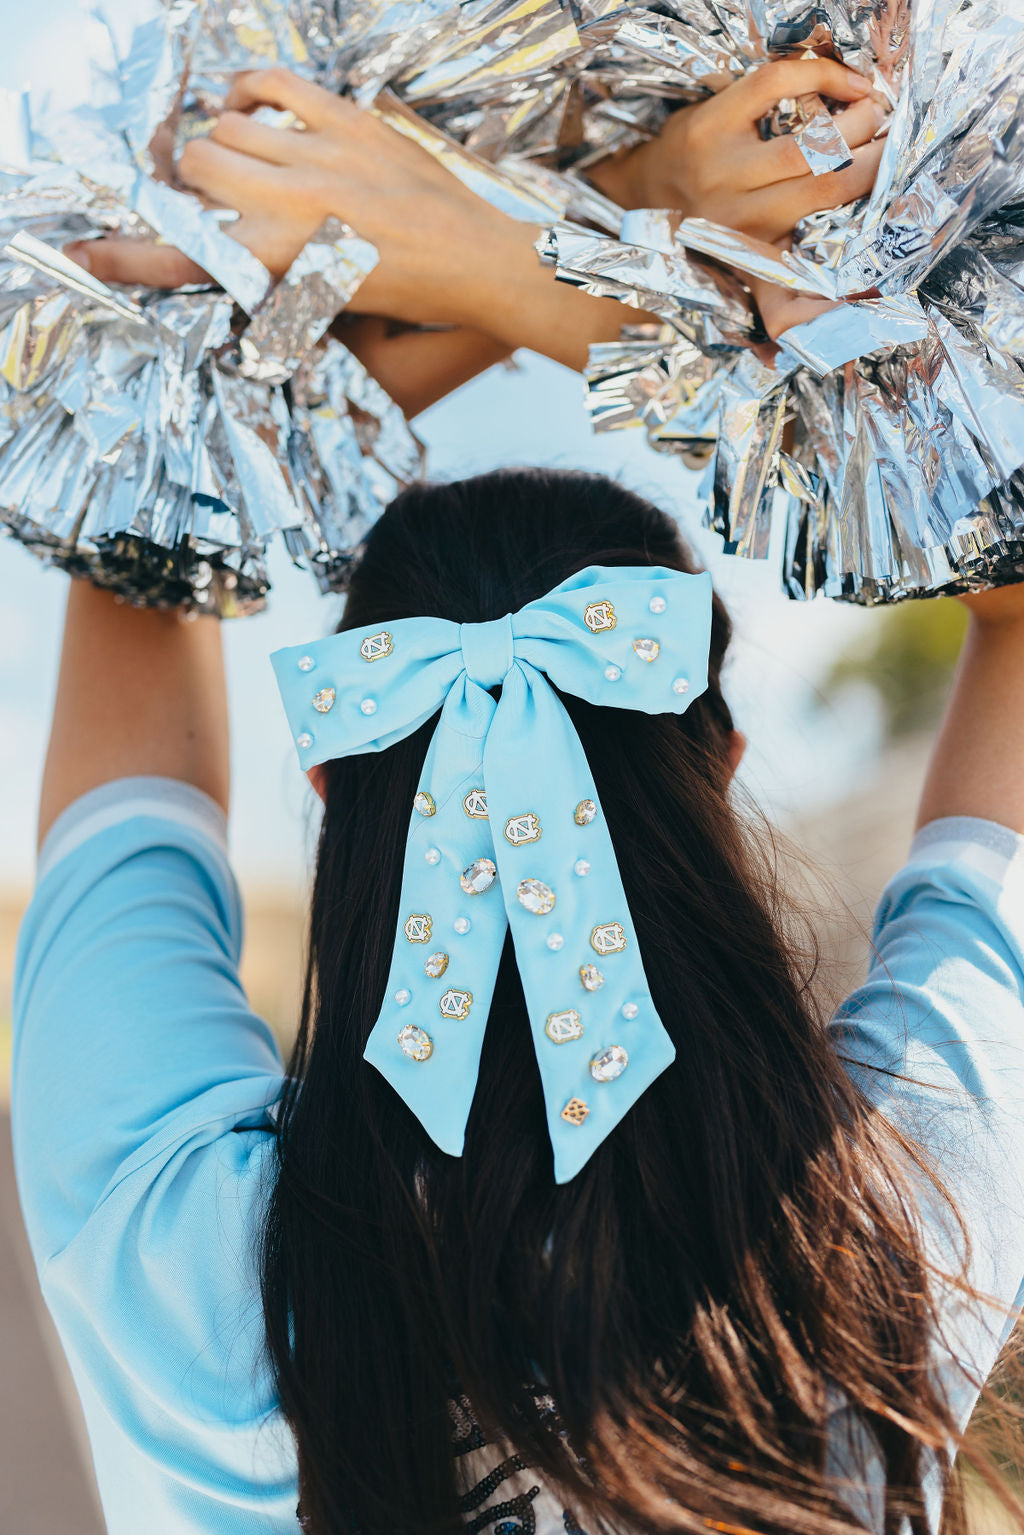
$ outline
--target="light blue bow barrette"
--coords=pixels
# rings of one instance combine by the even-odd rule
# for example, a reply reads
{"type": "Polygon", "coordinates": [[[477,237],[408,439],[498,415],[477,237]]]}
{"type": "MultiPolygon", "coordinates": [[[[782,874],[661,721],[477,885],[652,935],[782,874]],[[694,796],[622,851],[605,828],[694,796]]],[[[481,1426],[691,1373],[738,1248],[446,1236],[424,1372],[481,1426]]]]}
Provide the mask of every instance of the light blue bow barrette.
{"type": "Polygon", "coordinates": [[[385,1001],[364,1053],[403,1098],[442,1151],[461,1155],[506,927],[511,928],[542,1081],[557,1183],[569,1182],[676,1053],[653,1006],[611,841],[582,744],[552,684],[591,703],[657,713],[682,713],[707,687],[712,589],[710,576],[652,567],[589,567],[516,613],[491,622],[459,624],[435,618],[402,619],[374,633],[351,631],[274,653],[273,662],[303,769],[337,757],[386,750],[442,709],[411,810],[397,930],[385,1001]]]}

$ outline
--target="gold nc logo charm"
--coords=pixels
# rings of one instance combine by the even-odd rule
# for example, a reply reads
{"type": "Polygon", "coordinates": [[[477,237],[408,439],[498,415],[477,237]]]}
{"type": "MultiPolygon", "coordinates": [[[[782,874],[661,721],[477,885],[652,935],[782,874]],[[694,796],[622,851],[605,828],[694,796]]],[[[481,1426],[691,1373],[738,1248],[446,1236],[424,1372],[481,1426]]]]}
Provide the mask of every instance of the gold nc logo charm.
{"type": "Polygon", "coordinates": [[[378,633],[364,638],[359,647],[360,654],[364,660],[371,662],[389,656],[393,650],[393,642],[391,634],[387,631],[381,631],[378,633]]]}
{"type": "Polygon", "coordinates": [[[589,604],[584,611],[584,623],[593,634],[615,629],[617,621],[613,604],[607,600],[589,604]]]}

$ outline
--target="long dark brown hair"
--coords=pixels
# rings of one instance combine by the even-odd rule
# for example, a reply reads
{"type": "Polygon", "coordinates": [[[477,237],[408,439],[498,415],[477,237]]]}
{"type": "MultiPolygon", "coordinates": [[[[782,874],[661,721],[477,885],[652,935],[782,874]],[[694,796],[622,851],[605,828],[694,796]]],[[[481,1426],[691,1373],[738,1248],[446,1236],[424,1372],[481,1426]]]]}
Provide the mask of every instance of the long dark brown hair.
{"type": "MultiPolygon", "coordinates": [[[[382,1001],[396,922],[406,828],[433,723],[386,752],[329,763],[312,909],[306,1000],[279,1122],[279,1170],[264,1233],[262,1279],[268,1346],[284,1412],[298,1443],[302,1518],[311,1535],[450,1535],[462,1528],[448,1401],[465,1396],[484,1432],[506,1443],[557,1491],[592,1535],[616,1522],[640,1530],[829,1535],[866,1528],[825,1473],[826,1427],[838,1403],[849,1406],[884,1465],[887,1535],[928,1533],[922,1480],[935,1457],[943,1470],[956,1427],[928,1369],[938,1321],[912,1193],[925,1164],[857,1090],[813,1000],[810,966],[788,936],[773,865],[730,795],[732,721],[720,687],[730,620],[715,601],[709,690],[683,715],[647,716],[565,700],[588,755],[610,828],[654,1000],[679,1056],[569,1185],[555,1186],[535,1060],[513,951],[505,947],[463,1158],[445,1156],[361,1053],[382,1001]],[[538,1402],[537,1384],[557,1403],[557,1420],[538,1402]]],[[[403,492],[372,530],[351,585],[342,628],[371,627],[414,614],[483,622],[517,609],[590,563],[695,567],[670,518],[600,475],[509,471],[403,492]]]]}

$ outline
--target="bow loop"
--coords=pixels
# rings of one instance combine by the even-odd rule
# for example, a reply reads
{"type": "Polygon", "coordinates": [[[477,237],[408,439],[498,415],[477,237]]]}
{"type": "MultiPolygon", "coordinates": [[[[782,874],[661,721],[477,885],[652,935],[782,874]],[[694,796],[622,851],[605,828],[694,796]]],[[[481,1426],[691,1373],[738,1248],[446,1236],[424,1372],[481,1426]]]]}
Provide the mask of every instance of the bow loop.
{"type": "Polygon", "coordinates": [[[511,614],[499,619],[481,623],[466,623],[460,626],[460,641],[464,663],[468,678],[487,691],[501,684],[514,663],[514,641],[511,614]]]}
{"type": "Polygon", "coordinates": [[[554,687],[598,705],[681,714],[706,688],[711,625],[711,578],[652,567],[589,567],[513,615],[482,624],[408,618],[369,633],[350,631],[276,653],[273,660],[303,767],[344,755],[384,750],[441,710],[410,812],[399,913],[386,995],[365,1052],[446,1153],[461,1154],[505,934],[511,928],[544,1095],[557,1182],[569,1181],[676,1054],[653,1005],[610,836],[583,747],[554,687]]]}

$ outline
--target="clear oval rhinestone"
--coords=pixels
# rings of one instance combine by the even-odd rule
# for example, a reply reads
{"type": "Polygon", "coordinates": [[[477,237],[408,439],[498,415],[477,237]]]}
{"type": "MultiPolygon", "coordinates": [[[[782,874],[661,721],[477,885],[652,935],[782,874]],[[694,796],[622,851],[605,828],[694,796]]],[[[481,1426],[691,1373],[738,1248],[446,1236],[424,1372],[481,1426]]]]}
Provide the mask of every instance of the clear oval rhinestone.
{"type": "Polygon", "coordinates": [[[574,1008],[548,1014],[545,1026],[545,1033],[554,1043],[559,1044],[572,1041],[581,1037],[584,1031],[580,1015],[574,1008]]]}
{"type": "Polygon", "coordinates": [[[449,963],[449,955],[443,951],[437,951],[429,956],[424,963],[425,974],[430,978],[440,978],[445,972],[449,963]]]}
{"type": "Polygon", "coordinates": [[[490,889],[497,877],[497,869],[494,862],[487,858],[481,858],[476,860],[465,869],[460,878],[460,883],[464,892],[469,895],[478,895],[490,889]]]}
{"type": "Polygon", "coordinates": [[[441,861],[441,852],[435,847],[430,847],[425,851],[424,856],[426,862],[432,866],[436,866],[441,861]]]}
{"type": "Polygon", "coordinates": [[[661,614],[665,612],[667,607],[667,601],[662,595],[654,595],[649,602],[649,611],[653,614],[661,614]]]}
{"type": "Polygon", "coordinates": [[[586,877],[591,871],[591,863],[586,859],[581,858],[576,861],[574,865],[574,873],[580,877],[586,877]]]}
{"type": "Polygon", "coordinates": [[[633,649],[640,660],[650,663],[657,659],[660,652],[660,643],[654,638],[638,638],[633,641],[633,649]]]}
{"type": "Polygon", "coordinates": [[[600,970],[594,964],[585,964],[579,968],[580,981],[585,989],[592,992],[601,988],[604,983],[604,977],[600,970]]]}
{"type": "Polygon", "coordinates": [[[455,932],[461,936],[467,934],[471,929],[471,921],[467,917],[461,916],[454,920],[453,927],[455,932]]]}
{"type": "Polygon", "coordinates": [[[302,732],[296,738],[296,744],[300,749],[305,750],[312,746],[314,738],[309,732],[302,732]]]}
{"type": "Polygon", "coordinates": [[[612,1045],[597,1053],[590,1062],[590,1072],[594,1080],[601,1082],[613,1081],[621,1075],[628,1065],[628,1052],[620,1045],[612,1045]]]}
{"type": "Polygon", "coordinates": [[[581,826],[592,823],[598,814],[596,802],[591,799],[584,799],[577,804],[574,813],[574,820],[577,825],[581,826]]]}
{"type": "Polygon", "coordinates": [[[614,682],[618,681],[621,677],[621,669],[613,663],[605,667],[604,674],[607,681],[614,682]]]}
{"type": "Polygon", "coordinates": [[[546,944],[549,949],[556,952],[562,949],[565,941],[563,935],[554,931],[546,937],[546,944]]]}
{"type": "Polygon", "coordinates": [[[360,706],[361,712],[366,716],[371,716],[377,712],[377,704],[374,699],[368,697],[361,701],[360,706]]]}
{"type": "Polygon", "coordinates": [[[411,992],[405,988],[397,990],[394,996],[395,1002],[401,1007],[407,1006],[411,1000],[411,992]]]}
{"type": "Polygon", "coordinates": [[[333,708],[336,697],[336,691],[332,686],[318,691],[312,700],[314,709],[321,714],[327,714],[333,708]]]}
{"type": "Polygon", "coordinates": [[[517,888],[517,898],[523,907],[534,914],[546,915],[554,909],[556,902],[555,892],[545,882],[532,878],[521,880],[517,888]]]}
{"type": "Polygon", "coordinates": [[[636,1003],[632,1002],[628,1002],[621,1007],[621,1016],[628,1021],[633,1021],[638,1017],[640,1009],[636,1003]]]}
{"type": "Polygon", "coordinates": [[[690,682],[684,677],[677,677],[672,684],[672,691],[678,695],[685,695],[690,689],[690,682]]]}
{"type": "Polygon", "coordinates": [[[314,669],[315,663],[314,658],[308,655],[304,655],[297,662],[298,669],[302,672],[307,673],[314,669]]]}
{"type": "Polygon", "coordinates": [[[414,1061],[421,1062],[427,1060],[433,1052],[433,1041],[427,1032],[415,1024],[408,1024],[401,1029],[398,1038],[398,1042],[403,1052],[414,1061]]]}
{"type": "Polygon", "coordinates": [[[436,811],[436,804],[432,796],[426,791],[419,791],[414,795],[413,806],[414,810],[422,816],[427,817],[434,815],[436,811]]]}

